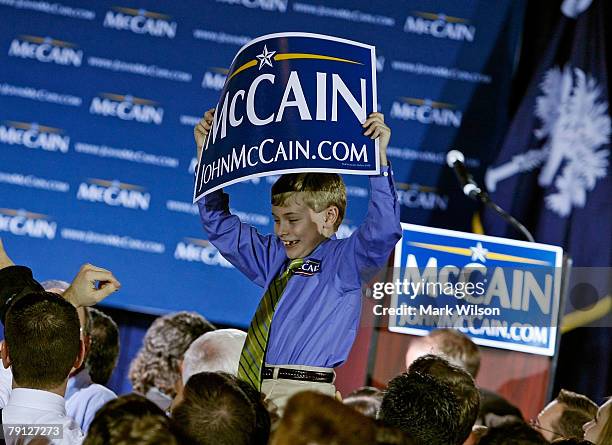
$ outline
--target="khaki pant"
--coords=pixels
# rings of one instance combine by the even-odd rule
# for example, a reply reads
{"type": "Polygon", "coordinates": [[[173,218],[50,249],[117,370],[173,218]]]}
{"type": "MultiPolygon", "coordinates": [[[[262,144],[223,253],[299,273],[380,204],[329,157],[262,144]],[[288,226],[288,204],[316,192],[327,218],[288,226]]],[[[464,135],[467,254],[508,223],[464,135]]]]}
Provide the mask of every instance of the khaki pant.
{"type": "MultiPolygon", "coordinates": [[[[274,404],[278,411],[278,415],[282,417],[287,402],[294,394],[304,391],[316,391],[334,397],[336,393],[336,389],[333,383],[314,382],[286,379],[264,379],[262,382],[262,388],[261,392],[265,395],[266,402],[274,404]]],[[[277,366],[265,365],[269,367],[300,370],[329,372],[330,368],[323,368],[307,366],[291,365],[283,365],[277,366]]]]}

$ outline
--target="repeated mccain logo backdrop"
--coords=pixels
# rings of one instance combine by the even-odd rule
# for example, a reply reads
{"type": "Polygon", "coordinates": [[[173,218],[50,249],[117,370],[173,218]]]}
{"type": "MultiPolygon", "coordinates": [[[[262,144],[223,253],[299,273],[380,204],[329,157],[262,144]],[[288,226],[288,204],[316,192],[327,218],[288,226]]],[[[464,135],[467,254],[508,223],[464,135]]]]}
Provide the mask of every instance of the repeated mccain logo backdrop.
{"type": "MultiPolygon", "coordinates": [[[[177,309],[195,309],[218,323],[247,326],[261,291],[239,274],[208,241],[199,224],[196,207],[190,203],[196,163],[192,129],[204,111],[217,103],[230,63],[240,47],[259,35],[285,31],[316,32],[376,45],[379,108],[393,132],[388,154],[395,172],[403,221],[461,230],[469,230],[472,206],[459,194],[451,172],[444,166],[444,153],[453,147],[465,151],[469,166],[482,176],[505,129],[510,77],[524,6],[524,1],[437,1],[413,0],[398,2],[291,0],[217,0],[162,3],[154,7],[143,2],[0,0],[3,25],[0,30],[0,234],[17,260],[31,266],[39,279],[57,278],[71,280],[81,263],[90,262],[113,270],[123,283],[122,292],[107,302],[115,306],[157,313],[177,309]]],[[[275,177],[257,178],[230,187],[232,211],[263,232],[272,232],[268,195],[275,177]]],[[[368,202],[367,178],[346,177],[350,208],[339,234],[347,237],[362,221],[368,202]]]]}

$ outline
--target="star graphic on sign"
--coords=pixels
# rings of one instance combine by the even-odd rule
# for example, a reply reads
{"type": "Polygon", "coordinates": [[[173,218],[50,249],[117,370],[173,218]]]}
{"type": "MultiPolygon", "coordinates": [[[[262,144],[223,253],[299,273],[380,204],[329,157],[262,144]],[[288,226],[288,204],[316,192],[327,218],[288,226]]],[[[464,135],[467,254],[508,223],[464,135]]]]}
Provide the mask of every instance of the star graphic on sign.
{"type": "Polygon", "coordinates": [[[259,67],[259,71],[264,65],[268,65],[271,67],[273,66],[271,61],[272,57],[276,52],[277,51],[271,51],[269,52],[266,45],[264,45],[264,49],[262,53],[262,54],[256,56],[256,57],[260,62],[259,67]]]}
{"type": "Polygon", "coordinates": [[[469,247],[472,252],[471,260],[473,261],[477,261],[486,262],[486,256],[489,252],[488,249],[484,248],[481,242],[480,243],[479,241],[475,247],[469,247]]]}

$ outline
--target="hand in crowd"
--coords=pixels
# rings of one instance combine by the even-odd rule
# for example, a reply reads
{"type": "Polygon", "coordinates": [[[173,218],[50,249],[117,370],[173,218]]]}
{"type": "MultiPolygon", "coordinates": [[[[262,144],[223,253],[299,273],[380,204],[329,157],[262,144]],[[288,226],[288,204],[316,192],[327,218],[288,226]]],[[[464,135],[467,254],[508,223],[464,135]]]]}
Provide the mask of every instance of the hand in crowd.
{"type": "Polygon", "coordinates": [[[64,298],[76,307],[91,306],[99,302],[120,288],[121,284],[110,271],[88,264],[84,264],[81,268],[69,287],[64,294],[64,298]],[[98,287],[95,283],[99,283],[98,287]]]}
{"type": "Polygon", "coordinates": [[[3,245],[2,239],[0,237],[0,269],[14,265],[13,261],[9,258],[7,254],[3,245]]]}
{"type": "Polygon", "coordinates": [[[364,133],[365,136],[369,136],[373,140],[379,137],[379,147],[380,165],[384,166],[388,165],[386,153],[387,147],[390,140],[391,132],[390,128],[384,123],[384,115],[381,113],[375,112],[370,114],[366,120],[361,126],[367,130],[364,133]]]}
{"type": "Polygon", "coordinates": [[[194,128],[194,136],[197,147],[197,153],[198,161],[200,160],[202,149],[206,141],[206,139],[211,128],[212,127],[215,110],[216,109],[212,108],[205,112],[204,117],[200,121],[194,128]]]}

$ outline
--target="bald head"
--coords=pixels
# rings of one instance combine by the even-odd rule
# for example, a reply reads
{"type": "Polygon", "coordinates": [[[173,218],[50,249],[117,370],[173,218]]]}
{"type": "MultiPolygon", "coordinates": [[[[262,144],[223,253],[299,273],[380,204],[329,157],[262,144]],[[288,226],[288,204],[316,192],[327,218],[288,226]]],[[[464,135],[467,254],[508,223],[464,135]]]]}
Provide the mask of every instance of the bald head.
{"type": "Polygon", "coordinates": [[[444,328],[431,331],[427,336],[414,338],[411,342],[406,353],[406,368],[408,369],[413,362],[420,357],[429,354],[441,356],[445,358],[452,364],[463,368],[474,378],[476,378],[480,365],[480,354],[478,348],[468,336],[455,329],[444,328]]]}

